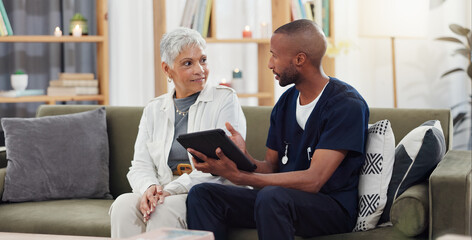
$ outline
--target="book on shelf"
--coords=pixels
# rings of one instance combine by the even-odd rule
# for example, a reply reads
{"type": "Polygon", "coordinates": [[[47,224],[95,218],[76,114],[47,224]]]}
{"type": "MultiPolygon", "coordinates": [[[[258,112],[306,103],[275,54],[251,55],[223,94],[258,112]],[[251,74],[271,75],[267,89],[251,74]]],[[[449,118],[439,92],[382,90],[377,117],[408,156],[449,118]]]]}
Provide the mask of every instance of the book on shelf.
{"type": "Polygon", "coordinates": [[[313,9],[314,7],[314,20],[317,25],[322,28],[323,26],[323,15],[322,0],[314,0],[313,9]]]}
{"type": "Polygon", "coordinates": [[[186,25],[187,19],[190,14],[190,2],[191,2],[190,0],[186,0],[180,24],[181,27],[187,27],[186,25]]]}
{"type": "Polygon", "coordinates": [[[306,19],[307,17],[305,9],[302,3],[302,0],[298,0],[298,4],[297,7],[298,7],[301,14],[301,18],[306,19]]]}
{"type": "Polygon", "coordinates": [[[203,23],[205,15],[206,9],[206,8],[208,1],[206,0],[201,0],[201,2],[199,6],[198,12],[197,25],[195,29],[196,30],[204,37],[203,34],[203,23]]]}
{"type": "Polygon", "coordinates": [[[5,23],[2,16],[1,15],[1,11],[0,13],[0,36],[7,36],[8,34],[5,23]]]}
{"type": "Polygon", "coordinates": [[[95,78],[93,73],[59,73],[59,80],[94,80],[95,78]]]}
{"type": "Polygon", "coordinates": [[[322,27],[323,31],[328,38],[330,35],[330,0],[322,0],[322,27]]]}
{"type": "Polygon", "coordinates": [[[98,88],[99,87],[63,87],[50,86],[47,90],[47,95],[50,96],[68,96],[87,95],[95,95],[99,93],[98,88]]]}
{"type": "Polygon", "coordinates": [[[203,0],[193,0],[197,3],[196,4],[194,7],[192,14],[192,19],[191,23],[190,28],[195,29],[197,28],[198,20],[198,15],[199,11],[198,11],[200,7],[199,7],[202,1],[205,1],[203,0]]]}
{"type": "Polygon", "coordinates": [[[301,19],[301,13],[299,8],[298,7],[298,0],[291,0],[291,5],[292,19],[295,20],[301,19]]]}
{"type": "Polygon", "coordinates": [[[304,5],[307,17],[306,18],[312,21],[314,21],[313,14],[313,2],[307,1],[304,5]]]}
{"type": "Polygon", "coordinates": [[[199,0],[187,0],[184,8],[184,12],[182,16],[181,25],[183,27],[192,28],[193,17],[194,17],[196,9],[198,5],[199,0]]]}
{"type": "Polygon", "coordinates": [[[210,24],[209,26],[211,14],[212,8],[212,0],[207,0],[207,2],[205,14],[203,22],[203,26],[202,35],[204,37],[209,37],[209,32],[210,24]]]}
{"type": "Polygon", "coordinates": [[[13,33],[11,25],[3,3],[3,0],[0,0],[0,14],[5,26],[7,33],[7,35],[13,35],[13,33]]]}
{"type": "Polygon", "coordinates": [[[98,80],[94,79],[93,80],[81,79],[63,79],[61,80],[51,80],[49,83],[50,86],[59,87],[73,87],[77,86],[92,87],[98,87],[98,80]]]}
{"type": "Polygon", "coordinates": [[[27,89],[25,90],[14,90],[4,91],[0,91],[0,97],[15,97],[30,96],[41,95],[45,95],[45,93],[44,89],[27,89]]]}
{"type": "Polygon", "coordinates": [[[180,26],[189,28],[193,29],[197,31],[204,37],[208,37],[209,28],[209,24],[212,8],[212,0],[187,0],[185,4],[182,17],[180,26]]]}

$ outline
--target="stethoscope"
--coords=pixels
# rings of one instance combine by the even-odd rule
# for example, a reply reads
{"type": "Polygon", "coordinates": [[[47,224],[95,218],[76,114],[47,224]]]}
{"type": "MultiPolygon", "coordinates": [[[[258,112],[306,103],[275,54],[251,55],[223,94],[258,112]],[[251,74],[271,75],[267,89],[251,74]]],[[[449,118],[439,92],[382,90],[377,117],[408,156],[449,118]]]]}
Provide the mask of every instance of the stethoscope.
{"type": "MultiPolygon", "coordinates": [[[[284,140],[285,147],[285,151],[284,155],[281,160],[283,165],[287,164],[289,159],[288,158],[288,147],[290,143],[289,143],[285,141],[284,140]]],[[[311,161],[310,155],[311,151],[311,147],[308,147],[307,149],[307,153],[308,161],[311,161]]]]}

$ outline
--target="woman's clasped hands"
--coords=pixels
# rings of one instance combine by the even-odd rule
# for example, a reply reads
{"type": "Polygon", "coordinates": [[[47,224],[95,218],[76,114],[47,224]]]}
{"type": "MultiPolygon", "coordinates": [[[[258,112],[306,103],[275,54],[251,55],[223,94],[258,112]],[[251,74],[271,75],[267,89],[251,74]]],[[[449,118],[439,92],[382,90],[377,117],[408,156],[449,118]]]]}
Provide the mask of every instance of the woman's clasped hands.
{"type": "Polygon", "coordinates": [[[168,192],[163,190],[163,187],[159,185],[152,185],[146,190],[141,199],[140,206],[140,210],[143,215],[143,219],[145,223],[146,222],[150,219],[150,215],[153,213],[156,208],[158,204],[163,204],[164,202],[165,197],[169,196],[171,194],[168,192]]]}

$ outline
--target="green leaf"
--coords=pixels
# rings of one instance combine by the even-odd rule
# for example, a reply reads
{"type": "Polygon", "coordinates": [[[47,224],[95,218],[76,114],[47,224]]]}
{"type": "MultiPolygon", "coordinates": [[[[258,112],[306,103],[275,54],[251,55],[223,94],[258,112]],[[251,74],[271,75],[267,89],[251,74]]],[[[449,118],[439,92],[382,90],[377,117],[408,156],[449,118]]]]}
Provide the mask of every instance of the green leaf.
{"type": "Polygon", "coordinates": [[[456,49],[452,55],[455,56],[453,55],[459,54],[463,56],[467,59],[469,59],[470,50],[469,50],[465,48],[458,48],[460,49],[456,49]]]}
{"type": "Polygon", "coordinates": [[[436,40],[445,41],[453,42],[455,43],[459,43],[463,45],[464,45],[464,43],[458,39],[453,37],[438,37],[440,38],[436,38],[436,40]]]}
{"type": "Polygon", "coordinates": [[[19,69],[15,71],[14,74],[18,75],[25,74],[27,74],[21,69],[19,69]]]}
{"type": "Polygon", "coordinates": [[[465,112],[461,112],[457,114],[453,119],[453,126],[455,126],[459,124],[465,120],[467,115],[467,113],[465,112]]]}
{"type": "Polygon", "coordinates": [[[81,14],[80,13],[76,13],[71,19],[71,21],[86,21],[85,17],[81,14]]]}
{"type": "Polygon", "coordinates": [[[451,30],[453,32],[459,35],[467,37],[468,33],[469,35],[470,29],[465,28],[457,24],[450,24],[449,27],[451,30]]]}
{"type": "Polygon", "coordinates": [[[447,75],[451,74],[452,73],[460,71],[464,71],[464,69],[460,68],[456,68],[454,69],[453,69],[445,73],[441,76],[441,78],[446,76],[447,75]]]}

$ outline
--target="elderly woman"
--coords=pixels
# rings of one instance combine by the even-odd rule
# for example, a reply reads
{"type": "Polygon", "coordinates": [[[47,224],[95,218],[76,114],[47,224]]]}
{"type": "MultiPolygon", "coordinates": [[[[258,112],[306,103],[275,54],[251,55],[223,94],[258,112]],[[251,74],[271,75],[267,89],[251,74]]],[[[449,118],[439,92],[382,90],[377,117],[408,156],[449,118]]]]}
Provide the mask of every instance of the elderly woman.
{"type": "Polygon", "coordinates": [[[140,122],[138,134],[135,145],[134,158],[127,177],[134,192],[120,195],[110,208],[112,238],[121,238],[133,236],[156,228],[167,227],[186,228],[186,208],[185,203],[188,191],[197,183],[208,182],[231,184],[225,179],[194,170],[190,154],[175,140],[180,134],[197,131],[218,128],[226,129],[225,122],[229,122],[240,132],[245,136],[246,130],[246,121],[234,90],[223,86],[210,86],[207,82],[209,71],[207,64],[207,57],[204,50],[206,46],[205,41],[197,31],[186,28],[179,28],[164,35],[160,44],[162,68],[168,77],[168,81],[174,81],[175,89],[168,93],[153,99],[145,108],[140,122]]]}

